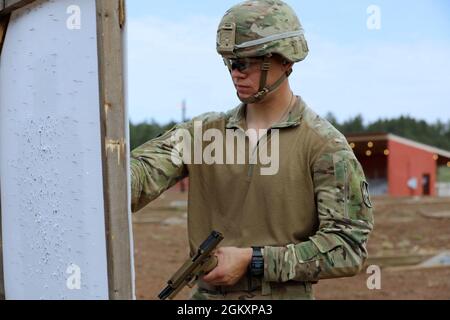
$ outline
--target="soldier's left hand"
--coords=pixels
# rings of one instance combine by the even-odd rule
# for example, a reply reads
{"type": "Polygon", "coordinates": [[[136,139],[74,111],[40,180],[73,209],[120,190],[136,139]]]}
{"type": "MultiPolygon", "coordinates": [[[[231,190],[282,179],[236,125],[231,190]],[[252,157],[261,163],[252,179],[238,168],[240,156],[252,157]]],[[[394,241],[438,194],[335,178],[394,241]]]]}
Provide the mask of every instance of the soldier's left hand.
{"type": "Polygon", "coordinates": [[[215,253],[218,259],[218,264],[216,268],[203,277],[203,281],[215,286],[230,286],[234,285],[243,277],[247,270],[252,258],[252,248],[244,248],[246,249],[231,247],[226,247],[222,248],[219,248],[215,253]]]}

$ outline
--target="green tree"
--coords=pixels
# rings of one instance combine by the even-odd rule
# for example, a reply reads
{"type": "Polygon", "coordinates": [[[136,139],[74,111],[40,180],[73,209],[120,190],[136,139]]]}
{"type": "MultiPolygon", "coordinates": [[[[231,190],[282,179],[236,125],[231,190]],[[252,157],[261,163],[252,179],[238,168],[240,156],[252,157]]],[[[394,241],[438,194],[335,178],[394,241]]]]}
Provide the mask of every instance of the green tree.
{"type": "MultiPolygon", "coordinates": [[[[366,133],[383,132],[395,134],[409,139],[433,146],[446,150],[450,150],[450,120],[445,123],[439,120],[435,123],[428,123],[423,120],[418,120],[408,116],[402,116],[392,119],[380,119],[366,125],[361,114],[340,123],[332,112],[328,112],[325,117],[329,122],[344,134],[357,133],[366,133]]],[[[146,122],[138,124],[130,124],[131,150],[154,138],[173,127],[177,123],[171,122],[165,125],[161,125],[152,120],[150,123],[146,122]]]]}
{"type": "Polygon", "coordinates": [[[130,146],[131,150],[135,149],[148,141],[160,135],[169,130],[177,124],[175,122],[171,122],[165,125],[160,125],[153,120],[149,123],[147,122],[136,124],[130,123],[130,146]]]}

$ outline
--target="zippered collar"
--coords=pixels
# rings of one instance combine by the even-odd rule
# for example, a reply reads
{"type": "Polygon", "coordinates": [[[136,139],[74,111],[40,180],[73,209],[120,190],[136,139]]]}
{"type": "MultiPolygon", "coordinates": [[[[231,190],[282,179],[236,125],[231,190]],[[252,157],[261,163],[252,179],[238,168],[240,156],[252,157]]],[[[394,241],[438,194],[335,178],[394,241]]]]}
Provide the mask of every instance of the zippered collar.
{"type": "MultiPolygon", "coordinates": [[[[280,129],[299,126],[301,124],[306,106],[301,97],[297,95],[297,101],[292,109],[286,117],[279,122],[273,125],[270,129],[280,129]]],[[[230,111],[230,116],[227,122],[226,127],[228,129],[239,129],[245,132],[246,124],[246,104],[240,104],[238,107],[230,111]]]]}

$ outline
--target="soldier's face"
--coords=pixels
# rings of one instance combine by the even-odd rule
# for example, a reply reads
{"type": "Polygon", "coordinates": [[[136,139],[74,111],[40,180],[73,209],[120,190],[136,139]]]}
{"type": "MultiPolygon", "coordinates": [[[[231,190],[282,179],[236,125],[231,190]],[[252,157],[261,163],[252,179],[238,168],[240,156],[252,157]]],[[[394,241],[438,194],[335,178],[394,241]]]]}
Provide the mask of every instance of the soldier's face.
{"type": "MultiPolygon", "coordinates": [[[[234,84],[240,98],[245,99],[249,98],[256,94],[259,90],[260,84],[262,59],[243,59],[241,60],[233,61],[231,73],[234,84]]],[[[271,66],[268,74],[266,86],[270,86],[276,82],[291,66],[283,64],[281,58],[277,57],[270,58],[271,66]]]]}

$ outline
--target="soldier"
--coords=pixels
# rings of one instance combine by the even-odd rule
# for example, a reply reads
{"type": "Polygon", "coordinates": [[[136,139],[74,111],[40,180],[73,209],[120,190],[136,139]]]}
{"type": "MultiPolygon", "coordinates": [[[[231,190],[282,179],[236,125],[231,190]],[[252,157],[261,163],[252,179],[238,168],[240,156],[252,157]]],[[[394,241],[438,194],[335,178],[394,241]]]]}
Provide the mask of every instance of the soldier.
{"type": "MultiPolygon", "coordinates": [[[[188,230],[190,248],[194,250],[213,229],[225,235],[224,246],[217,250],[218,266],[201,280],[193,293],[192,299],[313,299],[313,284],[322,279],[353,276],[360,271],[367,256],[366,244],[373,226],[372,205],[363,171],[344,136],[328,122],[314,113],[299,96],[293,96],[288,79],[294,63],[304,60],[309,52],[302,27],[294,11],[284,2],[277,0],[253,0],[241,3],[227,11],[218,28],[217,49],[228,68],[242,104],[227,113],[209,113],[177,126],[168,132],[133,151],[131,163],[133,212],[140,209],[183,178],[189,175],[188,230]],[[185,155],[178,151],[175,136],[182,130],[186,131],[195,139],[195,121],[201,121],[203,130],[214,129],[226,135],[230,130],[244,135],[251,129],[266,129],[269,139],[276,130],[278,134],[279,168],[275,175],[263,175],[258,170],[264,165],[260,162],[239,164],[194,164],[183,161],[185,155]]],[[[265,147],[247,135],[245,143],[257,149],[265,147]]]]}

